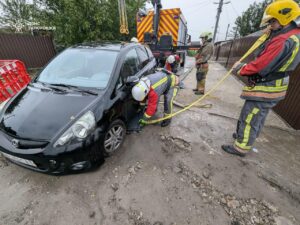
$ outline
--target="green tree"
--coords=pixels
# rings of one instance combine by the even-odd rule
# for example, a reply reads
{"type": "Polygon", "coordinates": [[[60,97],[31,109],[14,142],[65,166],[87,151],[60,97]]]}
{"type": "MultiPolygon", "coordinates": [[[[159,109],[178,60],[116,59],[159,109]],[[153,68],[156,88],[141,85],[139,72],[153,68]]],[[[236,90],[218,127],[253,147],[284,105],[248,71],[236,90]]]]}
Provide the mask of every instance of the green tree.
{"type": "Polygon", "coordinates": [[[56,43],[62,45],[66,46],[82,42],[104,40],[129,40],[132,36],[136,36],[136,14],[139,8],[144,8],[146,0],[126,0],[126,8],[128,19],[128,25],[130,34],[128,36],[120,34],[120,30],[118,6],[118,0],[32,0],[29,5],[29,0],[5,0],[0,5],[4,13],[0,18],[0,25],[8,27],[13,31],[17,31],[26,32],[30,30],[32,24],[36,27],[40,26],[55,27],[54,36],[56,43]]]}
{"type": "MultiPolygon", "coordinates": [[[[56,28],[54,37],[57,43],[65,45],[69,45],[81,42],[103,40],[127,40],[130,38],[128,37],[120,35],[119,28],[119,23],[118,2],[115,0],[83,0],[79,1],[75,0],[36,0],[35,2],[36,8],[41,8],[42,10],[38,13],[40,23],[47,26],[53,26],[56,28]]],[[[145,3],[145,0],[127,0],[126,3],[129,29],[130,33],[130,37],[136,34],[136,21],[135,17],[139,7],[143,7],[145,3]]]]}
{"type": "MultiPolygon", "coordinates": [[[[263,0],[262,2],[258,3],[255,2],[249,6],[249,8],[240,16],[236,19],[235,24],[238,30],[238,34],[241,36],[245,36],[249,34],[253,33],[259,30],[260,28],[261,19],[262,19],[264,11],[267,5],[271,3],[273,1],[271,0],[263,0]]],[[[296,2],[300,3],[300,0],[296,0],[296,2]]]]}
{"type": "Polygon", "coordinates": [[[257,3],[255,2],[249,6],[249,7],[246,11],[242,13],[242,15],[237,18],[235,22],[236,28],[237,26],[237,31],[240,36],[244,36],[255,32],[259,30],[259,28],[264,11],[265,7],[272,1],[270,0],[264,0],[263,2],[257,3]]]}
{"type": "Polygon", "coordinates": [[[0,7],[2,11],[2,15],[0,17],[0,24],[2,27],[6,27],[6,30],[10,30],[13,32],[29,32],[33,17],[32,18],[33,6],[32,4],[28,4],[26,0],[5,0],[1,2],[0,3],[0,7]]]}

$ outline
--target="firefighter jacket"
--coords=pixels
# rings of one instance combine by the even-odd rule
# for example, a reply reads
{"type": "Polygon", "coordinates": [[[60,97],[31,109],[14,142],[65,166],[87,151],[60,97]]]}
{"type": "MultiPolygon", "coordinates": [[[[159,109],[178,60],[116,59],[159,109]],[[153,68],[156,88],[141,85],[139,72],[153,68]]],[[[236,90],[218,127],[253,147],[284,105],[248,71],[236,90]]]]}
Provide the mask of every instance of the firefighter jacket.
{"type": "Polygon", "coordinates": [[[211,57],[213,53],[213,44],[210,42],[205,42],[198,51],[196,55],[195,56],[196,62],[196,66],[207,63],[208,61],[211,57]]]}
{"type": "Polygon", "coordinates": [[[175,62],[172,64],[171,64],[167,62],[166,61],[164,68],[165,69],[171,72],[176,73],[178,72],[178,66],[179,66],[177,62],[175,62]]]}
{"type": "Polygon", "coordinates": [[[163,95],[167,95],[170,89],[174,87],[176,87],[175,86],[177,82],[176,77],[173,73],[169,75],[163,72],[157,72],[155,73],[147,76],[149,79],[151,84],[150,89],[150,90],[147,96],[148,104],[146,110],[144,114],[144,119],[146,120],[150,118],[156,113],[159,100],[160,96],[163,95]]]}
{"type": "Polygon", "coordinates": [[[247,64],[241,66],[238,70],[237,74],[244,76],[257,76],[261,77],[263,81],[251,86],[244,86],[241,98],[248,100],[265,101],[278,101],[284,99],[288,88],[289,78],[290,73],[296,68],[300,61],[299,43],[300,41],[300,29],[293,24],[292,24],[276,33],[271,34],[269,39],[265,41],[257,51],[256,54],[256,59],[247,64]]]}

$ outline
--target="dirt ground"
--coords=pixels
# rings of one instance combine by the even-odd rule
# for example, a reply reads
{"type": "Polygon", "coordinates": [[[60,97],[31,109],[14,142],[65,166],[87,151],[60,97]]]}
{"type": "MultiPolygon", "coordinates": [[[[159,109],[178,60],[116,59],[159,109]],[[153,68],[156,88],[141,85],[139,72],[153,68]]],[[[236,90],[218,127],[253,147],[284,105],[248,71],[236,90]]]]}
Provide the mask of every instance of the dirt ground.
{"type": "MultiPolygon", "coordinates": [[[[11,163],[0,157],[0,225],[22,224],[55,225],[75,224],[124,225],[243,225],[253,224],[268,225],[300,225],[300,133],[290,128],[274,113],[270,113],[265,127],[255,146],[255,150],[244,158],[237,157],[225,154],[220,147],[223,143],[231,143],[233,133],[243,102],[239,96],[242,85],[231,76],[219,89],[205,100],[199,105],[175,117],[170,127],[162,128],[158,125],[152,125],[145,128],[141,133],[128,135],[122,149],[109,159],[96,171],[77,175],[57,176],[50,176],[24,169],[11,163]]],[[[191,91],[195,84],[195,69],[184,78],[185,88],[181,90],[176,100],[182,104],[187,104],[198,98],[191,91]]],[[[208,89],[226,73],[225,68],[211,61],[207,84],[208,89]]],[[[188,62],[193,66],[193,59],[188,62]]]]}

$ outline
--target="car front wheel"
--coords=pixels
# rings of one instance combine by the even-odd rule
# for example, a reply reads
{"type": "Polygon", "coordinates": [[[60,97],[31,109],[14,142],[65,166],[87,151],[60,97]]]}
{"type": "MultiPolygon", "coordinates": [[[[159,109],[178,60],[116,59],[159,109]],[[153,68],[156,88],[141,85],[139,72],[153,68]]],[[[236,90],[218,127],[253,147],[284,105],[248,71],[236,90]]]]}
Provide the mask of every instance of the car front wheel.
{"type": "Polygon", "coordinates": [[[108,128],[105,135],[103,145],[104,143],[104,150],[106,154],[106,155],[110,156],[111,155],[119,149],[122,145],[124,141],[126,133],[126,127],[123,121],[121,120],[116,120],[112,122],[108,128]]]}

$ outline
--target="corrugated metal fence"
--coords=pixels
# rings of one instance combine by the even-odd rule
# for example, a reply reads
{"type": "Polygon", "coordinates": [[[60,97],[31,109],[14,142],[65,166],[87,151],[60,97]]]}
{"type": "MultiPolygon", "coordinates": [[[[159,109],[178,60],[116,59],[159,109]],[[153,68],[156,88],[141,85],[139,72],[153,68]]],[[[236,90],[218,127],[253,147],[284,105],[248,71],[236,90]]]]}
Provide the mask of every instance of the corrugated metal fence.
{"type": "Polygon", "coordinates": [[[42,67],[52,58],[56,55],[56,52],[51,38],[47,36],[36,36],[20,34],[8,34],[2,33],[0,36],[0,59],[16,59],[20,60],[24,62],[27,68],[35,68],[42,67]]]}
{"type": "MultiPolygon", "coordinates": [[[[273,110],[279,115],[290,125],[295,129],[300,130],[300,64],[290,77],[290,82],[288,92],[286,98],[277,105],[273,110]]],[[[235,40],[234,42],[230,41],[229,42],[217,43],[215,47],[215,59],[225,66],[227,65],[228,68],[242,56],[252,45],[256,41],[258,37],[247,37],[235,40]]],[[[253,54],[245,60],[247,62],[253,59],[253,54]]],[[[241,79],[245,82],[247,80],[241,79]]]]}

